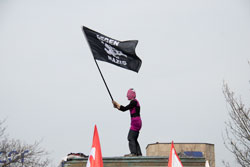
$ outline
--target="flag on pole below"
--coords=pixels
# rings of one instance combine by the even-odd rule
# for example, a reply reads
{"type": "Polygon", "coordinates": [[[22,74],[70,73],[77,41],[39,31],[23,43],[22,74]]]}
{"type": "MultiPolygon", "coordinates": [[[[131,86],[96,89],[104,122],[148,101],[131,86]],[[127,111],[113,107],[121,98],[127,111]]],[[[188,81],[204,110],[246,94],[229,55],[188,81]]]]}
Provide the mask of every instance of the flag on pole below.
{"type": "Polygon", "coordinates": [[[96,125],[95,124],[94,131],[93,140],[91,149],[88,159],[86,166],[87,167],[103,167],[103,163],[101,149],[99,138],[99,137],[96,125]]]}
{"type": "Polygon", "coordinates": [[[135,51],[136,45],[137,47],[138,40],[122,41],[120,41],[116,40],[94,31],[84,26],[83,27],[83,31],[89,44],[91,50],[94,57],[94,59],[110,63],[126,69],[138,72],[141,66],[142,62],[140,58],[136,55],[135,51]]]}
{"type": "Polygon", "coordinates": [[[168,167],[183,167],[183,166],[178,156],[174,147],[173,141],[172,141],[170,153],[168,163],[168,167]]]}

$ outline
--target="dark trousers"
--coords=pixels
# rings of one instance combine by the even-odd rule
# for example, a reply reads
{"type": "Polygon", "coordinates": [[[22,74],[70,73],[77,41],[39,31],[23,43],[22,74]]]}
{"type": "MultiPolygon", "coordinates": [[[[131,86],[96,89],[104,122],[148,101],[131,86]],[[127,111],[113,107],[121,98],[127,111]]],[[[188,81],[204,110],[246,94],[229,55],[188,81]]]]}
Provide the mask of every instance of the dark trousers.
{"type": "Polygon", "coordinates": [[[140,156],[142,155],[141,151],[140,146],[137,140],[139,136],[139,132],[138,131],[134,131],[130,129],[128,134],[128,138],[129,144],[130,153],[133,154],[140,156]]]}

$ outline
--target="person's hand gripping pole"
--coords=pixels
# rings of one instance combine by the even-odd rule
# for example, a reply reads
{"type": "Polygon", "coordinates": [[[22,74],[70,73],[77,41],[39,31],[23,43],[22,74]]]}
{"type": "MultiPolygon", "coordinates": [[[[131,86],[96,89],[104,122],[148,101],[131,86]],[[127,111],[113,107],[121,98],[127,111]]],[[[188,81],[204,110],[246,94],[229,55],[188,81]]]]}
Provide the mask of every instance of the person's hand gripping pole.
{"type": "Polygon", "coordinates": [[[121,105],[115,101],[114,100],[112,101],[114,108],[120,109],[120,107],[121,105]]]}

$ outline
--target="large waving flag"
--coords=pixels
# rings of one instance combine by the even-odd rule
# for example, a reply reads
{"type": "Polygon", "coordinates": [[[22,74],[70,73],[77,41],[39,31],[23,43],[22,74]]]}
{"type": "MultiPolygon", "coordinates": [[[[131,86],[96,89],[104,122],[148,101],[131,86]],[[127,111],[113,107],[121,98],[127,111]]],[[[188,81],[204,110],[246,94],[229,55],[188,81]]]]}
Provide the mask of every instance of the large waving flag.
{"type": "Polygon", "coordinates": [[[104,61],[132,71],[138,72],[141,66],[142,62],[140,58],[136,55],[135,50],[136,47],[138,42],[137,40],[123,41],[119,41],[115,39],[113,39],[102,34],[94,31],[84,26],[83,27],[83,31],[85,34],[86,38],[88,42],[93,55],[96,60],[104,61]]]}
{"type": "Polygon", "coordinates": [[[172,141],[170,154],[169,157],[168,163],[168,167],[183,167],[183,166],[178,156],[174,147],[173,141],[172,141]]]}
{"type": "Polygon", "coordinates": [[[95,124],[94,131],[93,140],[91,149],[90,153],[86,167],[103,167],[103,163],[101,149],[99,138],[99,137],[96,125],[95,124]]]}

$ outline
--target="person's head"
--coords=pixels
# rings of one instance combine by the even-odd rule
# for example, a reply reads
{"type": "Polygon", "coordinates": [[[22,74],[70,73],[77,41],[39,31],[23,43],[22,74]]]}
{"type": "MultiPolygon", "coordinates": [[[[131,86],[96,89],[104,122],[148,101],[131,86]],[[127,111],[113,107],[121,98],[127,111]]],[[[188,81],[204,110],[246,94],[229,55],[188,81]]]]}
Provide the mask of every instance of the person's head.
{"type": "Polygon", "coordinates": [[[136,93],[134,89],[132,88],[128,90],[127,95],[128,100],[134,100],[136,97],[136,93]]]}

